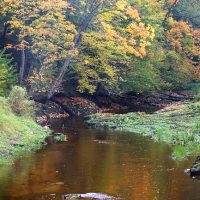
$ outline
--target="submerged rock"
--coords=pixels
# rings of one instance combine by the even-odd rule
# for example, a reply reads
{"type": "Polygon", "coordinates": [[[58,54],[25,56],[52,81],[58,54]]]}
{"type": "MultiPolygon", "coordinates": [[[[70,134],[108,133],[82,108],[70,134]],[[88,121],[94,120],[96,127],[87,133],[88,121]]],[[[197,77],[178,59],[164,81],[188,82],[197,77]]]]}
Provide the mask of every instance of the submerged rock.
{"type": "Polygon", "coordinates": [[[65,135],[62,133],[53,133],[53,134],[49,136],[46,138],[46,142],[49,144],[54,144],[58,142],[66,142],[67,140],[67,135],[65,135]]]}
{"type": "Polygon", "coordinates": [[[63,198],[64,200],[77,199],[88,199],[103,200],[116,200],[121,198],[114,197],[106,194],[100,193],[86,193],[84,194],[68,194],[63,196],[63,198]]]}

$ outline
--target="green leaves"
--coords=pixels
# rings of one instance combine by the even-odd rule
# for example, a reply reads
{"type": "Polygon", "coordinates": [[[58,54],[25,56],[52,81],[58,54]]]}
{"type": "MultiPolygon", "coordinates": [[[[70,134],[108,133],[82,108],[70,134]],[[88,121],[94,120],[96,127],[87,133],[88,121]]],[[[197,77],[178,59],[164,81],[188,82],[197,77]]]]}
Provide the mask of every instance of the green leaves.
{"type": "Polygon", "coordinates": [[[14,72],[13,67],[11,63],[11,59],[5,53],[5,51],[1,50],[0,51],[0,95],[2,96],[7,95],[12,85],[16,83],[17,79],[16,74],[14,72]]]}

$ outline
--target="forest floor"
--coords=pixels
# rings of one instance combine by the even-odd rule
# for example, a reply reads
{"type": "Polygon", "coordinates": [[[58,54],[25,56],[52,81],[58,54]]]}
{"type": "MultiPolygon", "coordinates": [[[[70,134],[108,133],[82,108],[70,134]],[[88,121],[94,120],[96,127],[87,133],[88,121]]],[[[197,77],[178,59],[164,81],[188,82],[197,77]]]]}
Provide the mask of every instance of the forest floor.
{"type": "Polygon", "coordinates": [[[9,107],[5,98],[1,97],[0,100],[0,164],[11,163],[13,159],[21,155],[26,152],[29,152],[34,151],[40,148],[44,142],[45,138],[50,134],[50,130],[48,130],[39,125],[30,117],[21,117],[14,114],[9,107]]]}
{"type": "Polygon", "coordinates": [[[86,123],[90,126],[94,127],[109,128],[118,130],[127,131],[140,134],[150,137],[156,141],[169,143],[173,147],[173,156],[177,159],[181,159],[197,151],[197,147],[200,151],[200,101],[197,102],[191,102],[177,103],[171,104],[156,112],[152,114],[148,114],[143,112],[133,112],[125,114],[97,113],[99,114],[90,115],[86,117],[86,123]]]}

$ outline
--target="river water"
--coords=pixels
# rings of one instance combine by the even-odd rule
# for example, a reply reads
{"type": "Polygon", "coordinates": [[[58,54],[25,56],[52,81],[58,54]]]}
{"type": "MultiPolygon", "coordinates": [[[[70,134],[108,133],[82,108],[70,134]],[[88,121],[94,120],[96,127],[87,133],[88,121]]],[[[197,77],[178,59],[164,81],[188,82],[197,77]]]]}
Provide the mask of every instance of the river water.
{"type": "Polygon", "coordinates": [[[108,131],[97,129],[90,129],[84,126],[80,120],[75,119],[62,122],[60,121],[54,124],[53,128],[60,132],[64,132],[68,137],[68,141],[59,143],[51,143],[36,153],[26,154],[11,166],[0,167],[0,200],[56,200],[69,199],[76,196],[81,197],[77,199],[92,199],[93,196],[97,199],[103,199],[146,200],[200,200],[200,181],[194,180],[184,173],[184,169],[190,167],[194,158],[180,162],[174,161],[171,157],[171,150],[168,145],[161,143],[154,143],[151,139],[143,137],[139,135],[130,133],[113,131],[108,131]]]}

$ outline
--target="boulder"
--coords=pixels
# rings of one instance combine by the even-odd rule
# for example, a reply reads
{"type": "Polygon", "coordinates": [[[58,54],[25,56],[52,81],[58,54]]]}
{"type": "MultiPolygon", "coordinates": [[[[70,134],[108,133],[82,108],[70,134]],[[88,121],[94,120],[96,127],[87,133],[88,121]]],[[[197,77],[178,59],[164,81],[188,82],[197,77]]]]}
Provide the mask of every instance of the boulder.
{"type": "Polygon", "coordinates": [[[192,177],[200,176],[200,156],[197,156],[196,160],[195,161],[192,165],[191,168],[185,170],[186,173],[190,174],[191,178],[192,177]]]}
{"type": "Polygon", "coordinates": [[[197,156],[196,160],[195,161],[190,169],[190,175],[193,176],[199,176],[200,174],[200,156],[197,156]]]}

